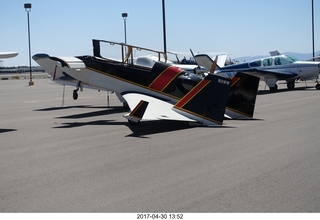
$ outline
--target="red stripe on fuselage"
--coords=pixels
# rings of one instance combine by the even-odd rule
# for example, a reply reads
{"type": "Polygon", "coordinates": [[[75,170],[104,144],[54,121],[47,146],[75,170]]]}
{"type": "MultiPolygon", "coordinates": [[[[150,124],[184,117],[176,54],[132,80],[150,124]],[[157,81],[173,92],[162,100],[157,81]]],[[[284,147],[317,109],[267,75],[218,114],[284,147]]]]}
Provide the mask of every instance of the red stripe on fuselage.
{"type": "Polygon", "coordinates": [[[240,77],[234,76],[231,80],[231,87],[237,82],[240,80],[240,77]]]}
{"type": "Polygon", "coordinates": [[[159,91],[161,91],[165,89],[166,87],[176,76],[182,72],[182,70],[177,67],[171,66],[167,68],[150,84],[149,88],[159,91]]]}
{"type": "Polygon", "coordinates": [[[181,108],[196,95],[209,83],[210,83],[210,80],[205,79],[200,82],[186,95],[175,105],[175,107],[180,108],[181,108]]]}

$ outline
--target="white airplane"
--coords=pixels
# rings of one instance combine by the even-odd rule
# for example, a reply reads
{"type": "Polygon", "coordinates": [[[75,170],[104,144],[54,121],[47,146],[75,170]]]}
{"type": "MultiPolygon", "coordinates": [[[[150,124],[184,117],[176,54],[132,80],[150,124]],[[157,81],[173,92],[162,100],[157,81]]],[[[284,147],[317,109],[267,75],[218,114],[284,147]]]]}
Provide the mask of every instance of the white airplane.
{"type": "Polygon", "coordinates": [[[16,56],[19,54],[16,52],[0,52],[0,59],[11,58],[16,56]]]}
{"type": "MultiPolygon", "coordinates": [[[[48,72],[62,73],[88,85],[113,91],[121,95],[128,104],[131,112],[125,115],[130,124],[138,124],[142,119],[147,120],[176,120],[193,122],[197,122],[203,125],[213,126],[222,125],[227,106],[230,118],[251,118],[253,114],[259,79],[256,77],[245,74],[239,74],[231,78],[210,74],[204,77],[197,74],[184,71],[179,68],[160,61],[155,63],[151,68],[141,65],[137,65],[132,62],[133,58],[132,49],[137,48],[152,51],[148,49],[133,46],[125,44],[119,44],[123,52],[125,47],[128,52],[126,58],[123,54],[121,61],[103,58],[100,53],[100,43],[107,43],[118,44],[113,42],[98,40],[93,40],[94,56],[60,57],[51,57],[46,54],[37,54],[32,57],[38,64],[48,72]]],[[[165,54],[158,52],[159,61],[161,56],[165,54]]]]}
{"type": "MultiPolygon", "coordinates": [[[[299,80],[303,81],[310,80],[316,80],[316,89],[319,90],[320,88],[320,84],[318,83],[318,79],[320,72],[320,62],[306,61],[299,61],[298,59],[288,55],[282,55],[277,51],[270,52],[271,56],[265,58],[243,63],[237,64],[221,67],[218,66],[214,74],[225,75],[233,75],[238,72],[244,73],[259,77],[262,80],[267,84],[270,90],[275,91],[278,87],[276,83],[279,80],[287,80],[287,89],[294,89],[295,85],[295,81],[299,80]]],[[[210,57],[205,54],[200,54],[195,56],[195,58],[198,64],[207,68],[211,68],[213,61],[210,57]]]]}

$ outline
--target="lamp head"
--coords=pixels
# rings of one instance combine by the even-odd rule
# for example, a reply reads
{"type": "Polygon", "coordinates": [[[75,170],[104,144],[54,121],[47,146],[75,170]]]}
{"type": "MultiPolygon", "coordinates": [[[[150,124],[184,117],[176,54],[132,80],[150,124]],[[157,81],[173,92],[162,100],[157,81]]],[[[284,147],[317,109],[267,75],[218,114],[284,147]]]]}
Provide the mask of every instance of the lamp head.
{"type": "Polygon", "coordinates": [[[128,13],[122,13],[123,20],[124,18],[125,20],[128,16],[128,13]]]}
{"type": "Polygon", "coordinates": [[[32,7],[31,3],[26,3],[25,2],[24,7],[27,12],[31,11],[31,7],[32,7]]]}

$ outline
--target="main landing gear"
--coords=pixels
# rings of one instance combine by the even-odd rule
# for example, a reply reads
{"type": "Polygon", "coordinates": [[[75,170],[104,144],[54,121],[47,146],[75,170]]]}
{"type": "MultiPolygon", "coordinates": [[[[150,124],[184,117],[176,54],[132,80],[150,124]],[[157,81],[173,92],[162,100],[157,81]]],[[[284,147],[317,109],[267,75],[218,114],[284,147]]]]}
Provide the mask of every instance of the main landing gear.
{"type": "Polygon", "coordinates": [[[316,84],[315,88],[318,90],[320,90],[320,85],[318,80],[319,76],[317,76],[316,81],[317,84],[316,84]]]}
{"type": "Polygon", "coordinates": [[[287,81],[287,87],[289,90],[293,90],[295,87],[295,83],[293,81],[289,81],[288,83],[287,81]]]}
{"type": "Polygon", "coordinates": [[[277,91],[278,87],[276,83],[274,86],[275,87],[269,87],[270,91],[277,91]]]}
{"type": "Polygon", "coordinates": [[[77,85],[75,90],[73,90],[73,99],[76,100],[78,99],[78,93],[77,93],[79,90],[80,88],[82,92],[81,81],[79,81],[77,85]]]}

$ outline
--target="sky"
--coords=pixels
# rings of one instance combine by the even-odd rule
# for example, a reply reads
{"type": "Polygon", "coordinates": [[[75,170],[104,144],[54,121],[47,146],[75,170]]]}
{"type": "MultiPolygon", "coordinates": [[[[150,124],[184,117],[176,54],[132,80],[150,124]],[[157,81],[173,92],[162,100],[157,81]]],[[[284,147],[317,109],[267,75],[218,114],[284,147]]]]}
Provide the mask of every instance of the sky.
{"type": "MultiPolygon", "coordinates": [[[[163,36],[162,0],[48,0],[0,0],[0,52],[19,52],[17,57],[3,60],[2,66],[10,66],[29,65],[28,32],[27,13],[24,8],[24,3],[32,3],[32,8],[30,14],[31,54],[46,53],[52,56],[67,56],[92,55],[92,39],[98,39],[111,41],[124,42],[124,21],[121,13],[129,13],[126,21],[127,33],[127,44],[164,51],[163,36]]],[[[166,37],[167,51],[187,52],[191,49],[196,52],[227,52],[233,57],[268,55],[269,51],[276,50],[283,52],[312,53],[312,11],[311,0],[270,0],[266,1],[258,0],[165,0],[166,37]]],[[[320,0],[314,0],[315,51],[320,51],[320,0]]],[[[31,65],[37,65],[33,60],[31,65]]]]}

